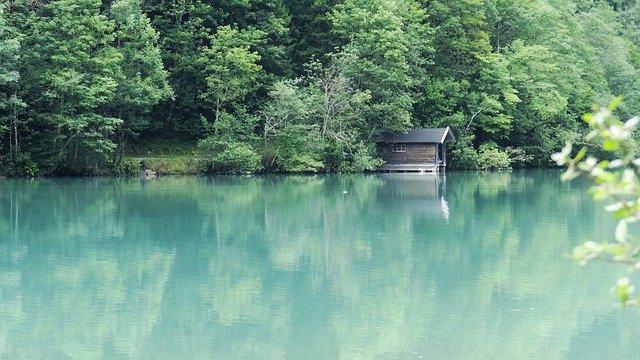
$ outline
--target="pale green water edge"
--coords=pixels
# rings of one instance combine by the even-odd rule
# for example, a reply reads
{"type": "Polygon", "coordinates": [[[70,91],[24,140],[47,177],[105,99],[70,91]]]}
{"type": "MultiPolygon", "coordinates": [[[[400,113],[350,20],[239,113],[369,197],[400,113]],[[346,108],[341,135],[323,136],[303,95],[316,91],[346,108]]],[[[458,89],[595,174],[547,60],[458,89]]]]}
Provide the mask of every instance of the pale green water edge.
{"type": "Polygon", "coordinates": [[[449,173],[445,176],[393,175],[159,178],[151,181],[110,179],[0,180],[0,359],[548,359],[625,359],[638,357],[639,309],[616,309],[609,288],[624,270],[599,263],[582,268],[562,256],[584,240],[610,238],[614,226],[608,215],[585,194],[587,183],[560,183],[557,170],[504,173],[449,173]]]}

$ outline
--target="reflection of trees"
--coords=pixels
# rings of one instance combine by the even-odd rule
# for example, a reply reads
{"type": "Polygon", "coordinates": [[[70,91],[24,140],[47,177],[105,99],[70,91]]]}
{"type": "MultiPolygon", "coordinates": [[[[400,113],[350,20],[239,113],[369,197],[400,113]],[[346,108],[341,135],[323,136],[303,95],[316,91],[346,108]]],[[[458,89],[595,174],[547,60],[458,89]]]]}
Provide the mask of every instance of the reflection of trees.
{"type": "Polygon", "coordinates": [[[593,267],[585,271],[558,257],[583,240],[610,233],[609,225],[577,184],[559,184],[556,172],[526,172],[494,174],[449,174],[446,178],[429,176],[311,176],[159,178],[153,181],[94,179],[0,183],[0,357],[25,357],[38,351],[41,356],[95,358],[117,354],[151,358],[409,358],[413,357],[464,358],[540,358],[560,358],[570,350],[574,335],[598,323],[597,311],[610,303],[607,293],[589,294],[590,289],[604,289],[612,281],[593,267]],[[442,198],[449,204],[450,216],[443,216],[442,198]],[[600,305],[586,301],[595,296],[600,305]]]}
{"type": "MultiPolygon", "coordinates": [[[[6,347],[0,354],[13,358],[102,358],[111,351],[138,355],[159,317],[165,283],[170,272],[174,256],[172,249],[148,247],[143,243],[127,242],[126,232],[134,229],[123,215],[122,183],[101,179],[86,180],[37,180],[27,184],[16,181],[3,183],[0,199],[2,218],[10,220],[9,231],[3,233],[0,246],[9,249],[7,259],[2,259],[0,266],[9,268],[3,275],[12,275],[13,282],[0,281],[0,294],[9,294],[17,300],[12,313],[19,314],[19,318],[10,318],[2,327],[10,336],[3,336],[6,347]]],[[[13,303],[0,296],[1,306],[13,303]]]]}
{"type": "Polygon", "coordinates": [[[429,335],[438,346],[429,347],[429,355],[448,353],[454,358],[472,354],[478,358],[562,358],[575,334],[592,321],[596,308],[609,305],[608,293],[590,294],[590,290],[599,286],[593,282],[600,282],[603,290],[607,280],[592,272],[590,277],[576,268],[571,261],[558,261],[558,257],[565,253],[586,236],[593,236],[594,228],[605,234],[605,226],[593,227],[593,220],[602,224],[603,214],[593,212],[593,204],[582,188],[572,189],[570,185],[560,184],[556,174],[547,172],[529,173],[482,174],[461,176],[451,175],[448,180],[448,195],[453,213],[449,235],[442,243],[443,249],[429,248],[436,254],[448,254],[454,258],[442,258],[439,262],[448,264],[450,271],[442,272],[436,283],[451,286],[451,293],[447,292],[449,301],[439,296],[434,300],[440,310],[433,320],[435,324],[445,324],[465,335],[463,340],[454,347],[444,346],[450,333],[431,331],[429,335]],[[584,300],[597,297],[601,305],[594,307],[593,303],[584,300]],[[584,314],[591,314],[591,319],[585,318],[584,314]],[[497,343],[490,339],[504,339],[497,343]]]}

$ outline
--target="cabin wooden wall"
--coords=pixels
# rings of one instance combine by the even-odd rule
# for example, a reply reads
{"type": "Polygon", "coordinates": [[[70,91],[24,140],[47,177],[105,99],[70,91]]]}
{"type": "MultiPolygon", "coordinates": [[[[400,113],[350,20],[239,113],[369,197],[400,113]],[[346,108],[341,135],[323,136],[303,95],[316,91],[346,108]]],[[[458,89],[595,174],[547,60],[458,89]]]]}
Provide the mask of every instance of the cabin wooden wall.
{"type": "Polygon", "coordinates": [[[419,144],[405,143],[407,152],[393,152],[394,143],[380,144],[380,154],[387,164],[436,164],[437,150],[436,144],[419,144]]]}

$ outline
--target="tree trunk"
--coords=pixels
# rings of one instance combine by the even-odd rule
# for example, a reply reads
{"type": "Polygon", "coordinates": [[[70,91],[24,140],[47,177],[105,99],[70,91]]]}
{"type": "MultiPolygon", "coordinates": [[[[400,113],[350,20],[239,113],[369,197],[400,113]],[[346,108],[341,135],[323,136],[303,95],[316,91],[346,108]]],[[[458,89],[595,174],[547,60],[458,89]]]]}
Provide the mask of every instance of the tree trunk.
{"type": "Polygon", "coordinates": [[[18,120],[17,105],[13,104],[12,128],[10,131],[10,159],[13,159],[17,157],[19,153],[19,139],[18,120]]]}
{"type": "Polygon", "coordinates": [[[214,124],[214,135],[217,135],[218,133],[218,123],[220,115],[221,106],[221,102],[219,98],[217,99],[216,100],[216,106],[214,124]]]}

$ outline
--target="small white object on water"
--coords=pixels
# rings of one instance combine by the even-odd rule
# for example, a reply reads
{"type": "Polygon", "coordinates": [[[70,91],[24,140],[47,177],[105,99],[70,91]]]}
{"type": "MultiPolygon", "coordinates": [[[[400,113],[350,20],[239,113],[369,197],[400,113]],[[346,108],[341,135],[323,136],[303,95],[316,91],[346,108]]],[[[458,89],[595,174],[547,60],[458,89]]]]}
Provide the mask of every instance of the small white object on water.
{"type": "Polygon", "coordinates": [[[345,190],[344,189],[342,193],[344,194],[346,194],[349,193],[345,190]]]}

